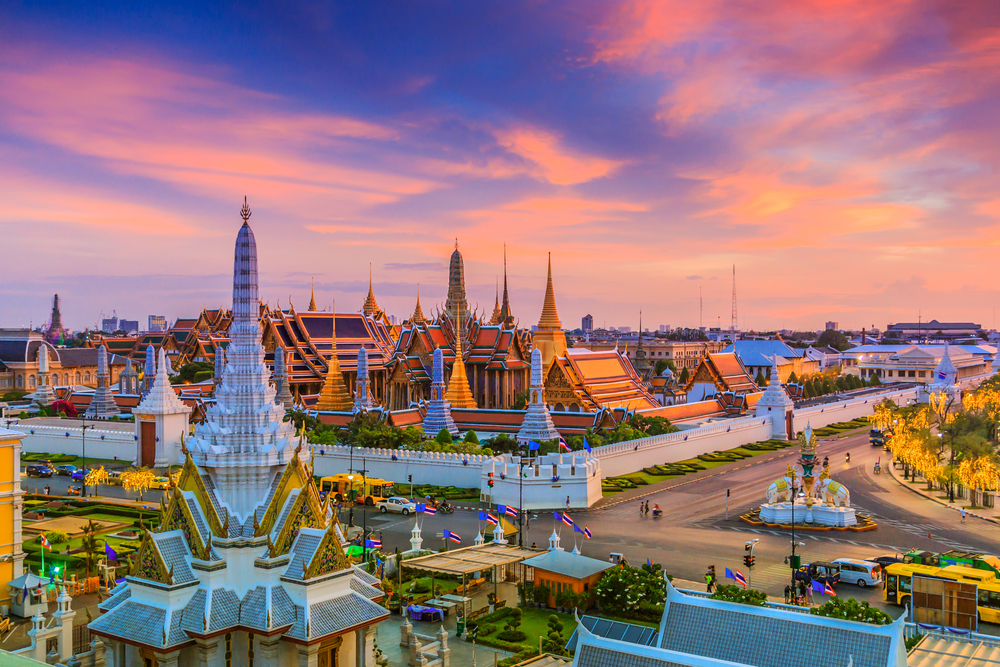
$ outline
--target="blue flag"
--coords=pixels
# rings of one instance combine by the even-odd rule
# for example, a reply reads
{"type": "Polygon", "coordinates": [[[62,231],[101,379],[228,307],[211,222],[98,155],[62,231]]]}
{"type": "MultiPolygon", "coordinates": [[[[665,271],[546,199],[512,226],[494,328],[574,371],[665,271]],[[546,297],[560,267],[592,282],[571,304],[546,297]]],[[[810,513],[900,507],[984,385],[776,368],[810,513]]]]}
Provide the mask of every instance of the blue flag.
{"type": "Polygon", "coordinates": [[[558,511],[553,511],[554,516],[554,520],[558,522],[562,522],[562,517],[558,511]]]}
{"type": "Polygon", "coordinates": [[[506,506],[504,505],[499,505],[497,506],[498,512],[498,514],[503,515],[507,514],[506,513],[506,506]]]}
{"type": "Polygon", "coordinates": [[[586,437],[584,437],[583,442],[584,449],[589,453],[592,452],[591,447],[587,441],[586,437]]]}
{"type": "Polygon", "coordinates": [[[651,559],[647,558],[647,565],[651,567],[652,567],[651,559]]]}
{"type": "Polygon", "coordinates": [[[115,551],[110,547],[106,540],[104,542],[106,556],[110,562],[112,560],[117,560],[117,555],[115,551]]]}
{"type": "Polygon", "coordinates": [[[416,503],[416,513],[424,513],[426,508],[426,505],[422,503],[418,503],[417,505],[416,503]]]}
{"type": "Polygon", "coordinates": [[[825,594],[825,586],[821,583],[819,581],[813,580],[811,585],[814,592],[818,592],[821,594],[825,594]]]}
{"type": "Polygon", "coordinates": [[[487,513],[485,512],[480,511],[479,513],[478,511],[478,519],[481,521],[486,521],[487,519],[487,513]]]}
{"type": "Polygon", "coordinates": [[[528,444],[528,450],[530,451],[534,451],[539,450],[540,446],[540,443],[535,441],[529,441],[528,444]]]}
{"type": "Polygon", "coordinates": [[[574,523],[574,532],[585,534],[583,529],[580,528],[580,526],[574,523]]]}
{"type": "Polygon", "coordinates": [[[27,581],[24,583],[26,584],[24,590],[23,588],[21,604],[23,605],[28,595],[29,589],[27,585],[27,581]]]}

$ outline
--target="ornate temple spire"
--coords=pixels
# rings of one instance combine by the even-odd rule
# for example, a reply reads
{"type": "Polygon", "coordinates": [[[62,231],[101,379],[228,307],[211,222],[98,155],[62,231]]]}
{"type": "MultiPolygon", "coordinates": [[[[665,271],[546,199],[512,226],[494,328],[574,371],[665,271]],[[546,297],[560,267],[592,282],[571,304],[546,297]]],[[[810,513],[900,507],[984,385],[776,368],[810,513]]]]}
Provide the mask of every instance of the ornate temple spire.
{"type": "Polygon", "coordinates": [[[426,318],[422,310],[419,295],[419,283],[417,289],[417,296],[415,309],[411,318],[411,324],[414,325],[424,324],[426,322],[426,318]]]}
{"type": "MultiPolygon", "coordinates": [[[[462,334],[460,329],[455,330],[455,360],[445,399],[454,408],[464,408],[471,409],[477,407],[476,403],[471,391],[464,363],[462,344],[462,334]]],[[[459,317],[461,317],[461,309],[459,309],[459,317]]]]}
{"type": "Polygon", "coordinates": [[[504,286],[500,310],[500,323],[506,328],[512,327],[514,322],[509,300],[507,273],[506,246],[504,243],[504,255],[503,259],[504,267],[504,286]]]}
{"type": "Polygon", "coordinates": [[[311,279],[311,296],[308,310],[312,312],[317,311],[317,306],[315,301],[314,288],[314,279],[311,279]]]}
{"type": "Polygon", "coordinates": [[[560,436],[555,427],[544,399],[544,381],[541,350],[535,348],[531,354],[530,399],[521,428],[518,432],[516,437],[518,442],[523,444],[533,440],[539,442],[556,439],[560,436]]]}
{"type": "Polygon", "coordinates": [[[376,301],[373,291],[372,272],[370,263],[370,272],[369,291],[363,306],[362,312],[369,317],[378,317],[379,313],[381,312],[376,301]]]}
{"type": "Polygon", "coordinates": [[[368,366],[368,358],[366,348],[362,346],[358,352],[356,390],[353,408],[353,412],[357,413],[364,411],[371,410],[373,406],[370,390],[370,382],[368,366]]]}
{"type": "Polygon", "coordinates": [[[556,306],[553,283],[551,259],[551,253],[549,253],[548,260],[548,271],[546,291],[541,315],[538,326],[538,330],[551,331],[562,329],[556,306]]]}
{"type": "Polygon", "coordinates": [[[286,409],[291,409],[294,404],[294,399],[290,389],[290,384],[284,347],[277,346],[274,351],[274,375],[278,392],[275,401],[286,409]]]}
{"type": "Polygon", "coordinates": [[[38,365],[38,381],[37,388],[35,392],[35,401],[45,406],[51,405],[57,398],[52,386],[51,379],[49,375],[49,368],[48,345],[43,343],[38,349],[37,355],[38,365]]]}
{"type": "Polygon", "coordinates": [[[142,395],[145,396],[151,390],[156,372],[155,351],[151,344],[146,348],[143,384],[143,388],[142,395]]]}
{"type": "Polygon", "coordinates": [[[309,460],[308,447],[296,449],[292,424],[283,421],[285,410],[275,404],[276,391],[270,380],[270,370],[265,363],[259,312],[257,250],[254,235],[248,223],[251,213],[246,199],[240,213],[243,221],[235,242],[232,319],[222,378],[215,390],[215,403],[207,408],[205,421],[195,426],[195,432],[188,444],[196,465],[207,468],[223,504],[241,520],[245,520],[267,495],[273,477],[296,455],[304,462],[309,460]]]}
{"type": "Polygon", "coordinates": [[[426,413],[421,427],[427,435],[432,437],[438,434],[441,429],[445,429],[454,436],[460,432],[453,420],[450,410],[450,406],[445,399],[445,390],[443,352],[441,348],[435,348],[432,356],[433,362],[432,371],[431,398],[427,404],[426,413]]]}
{"type": "Polygon", "coordinates": [[[110,377],[106,345],[101,345],[98,351],[97,380],[97,387],[85,414],[87,418],[106,419],[120,414],[110,389],[110,377]]]}
{"type": "Polygon", "coordinates": [[[459,315],[460,311],[468,312],[468,306],[466,295],[463,258],[458,248],[458,242],[456,238],[455,247],[450,260],[448,293],[445,304],[445,309],[457,329],[462,328],[459,323],[459,315]]]}
{"type": "Polygon", "coordinates": [[[334,315],[331,356],[328,361],[327,372],[319,398],[316,404],[316,410],[337,411],[350,411],[352,406],[352,400],[345,383],[340,369],[337,351],[336,328],[336,319],[334,315]]]}
{"type": "Polygon", "coordinates": [[[497,282],[495,302],[495,306],[490,321],[490,325],[498,325],[501,321],[500,309],[499,292],[499,287],[497,282]]]}
{"type": "Polygon", "coordinates": [[[157,369],[150,392],[143,398],[140,406],[146,414],[155,411],[160,414],[171,412],[191,412],[189,408],[183,403],[171,387],[167,370],[165,350],[160,348],[157,369]]]}

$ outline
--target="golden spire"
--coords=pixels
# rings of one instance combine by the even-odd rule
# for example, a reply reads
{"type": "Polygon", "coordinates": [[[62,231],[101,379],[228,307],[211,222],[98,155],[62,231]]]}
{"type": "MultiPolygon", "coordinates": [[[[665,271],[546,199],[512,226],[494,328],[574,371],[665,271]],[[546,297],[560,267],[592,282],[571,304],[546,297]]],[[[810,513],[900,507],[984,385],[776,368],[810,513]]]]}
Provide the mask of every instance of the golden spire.
{"type": "Polygon", "coordinates": [[[542,311],[538,326],[539,330],[558,330],[562,328],[557,311],[554,294],[551,263],[551,253],[549,253],[548,264],[548,272],[546,292],[542,311]]]}
{"type": "MultiPolygon", "coordinates": [[[[450,403],[451,408],[462,408],[473,409],[477,407],[475,400],[472,395],[464,363],[462,347],[462,331],[460,326],[455,326],[455,360],[452,370],[452,374],[445,395],[446,402],[450,403]]],[[[458,318],[461,323],[461,311],[459,305],[458,318]]]]}
{"type": "Polygon", "coordinates": [[[416,305],[415,309],[411,318],[411,324],[415,325],[419,324],[423,324],[426,320],[423,312],[421,307],[419,295],[419,283],[417,289],[417,294],[416,305]]]}
{"type": "Polygon", "coordinates": [[[501,318],[500,313],[499,288],[497,278],[495,305],[493,313],[491,317],[490,324],[495,325],[499,323],[501,318]]]}
{"type": "Polygon", "coordinates": [[[373,291],[372,275],[371,264],[370,265],[370,274],[369,291],[363,306],[363,313],[367,316],[372,317],[376,317],[379,312],[379,309],[373,291]]]}
{"type": "Polygon", "coordinates": [[[333,330],[331,356],[328,362],[327,373],[316,407],[317,410],[341,411],[349,411],[354,403],[346,387],[340,368],[337,353],[335,303],[334,305],[333,330]]]}
{"type": "Polygon", "coordinates": [[[311,278],[311,297],[308,310],[312,312],[318,311],[315,300],[314,291],[314,279],[311,278]]]}

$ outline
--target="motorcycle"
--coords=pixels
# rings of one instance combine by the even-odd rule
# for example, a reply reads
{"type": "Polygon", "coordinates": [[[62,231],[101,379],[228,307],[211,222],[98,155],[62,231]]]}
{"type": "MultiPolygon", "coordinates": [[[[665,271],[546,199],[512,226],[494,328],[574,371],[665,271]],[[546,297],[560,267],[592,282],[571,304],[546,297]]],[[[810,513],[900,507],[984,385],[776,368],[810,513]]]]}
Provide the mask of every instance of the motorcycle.
{"type": "Polygon", "coordinates": [[[652,511],[652,514],[654,518],[658,518],[662,516],[662,510],[658,507],[660,506],[656,506],[652,511]]]}
{"type": "Polygon", "coordinates": [[[850,462],[850,454],[848,451],[845,455],[845,462],[849,464],[850,462]]]}
{"type": "Polygon", "coordinates": [[[448,514],[452,514],[455,510],[454,506],[451,505],[445,502],[441,502],[443,503],[438,504],[436,509],[438,513],[448,514]]]}

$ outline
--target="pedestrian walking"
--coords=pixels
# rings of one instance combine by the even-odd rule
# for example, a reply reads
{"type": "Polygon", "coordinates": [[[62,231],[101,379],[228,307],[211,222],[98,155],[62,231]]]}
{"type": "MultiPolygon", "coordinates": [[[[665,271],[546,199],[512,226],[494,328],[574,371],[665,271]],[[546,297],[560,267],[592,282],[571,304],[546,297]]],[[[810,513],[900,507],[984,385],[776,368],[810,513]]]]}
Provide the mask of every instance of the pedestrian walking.
{"type": "Polygon", "coordinates": [[[813,601],[813,588],[810,581],[806,586],[806,593],[808,604],[812,605],[813,601]]]}
{"type": "Polygon", "coordinates": [[[965,522],[966,514],[966,509],[962,507],[961,512],[961,521],[964,525],[965,522]]]}
{"type": "Polygon", "coordinates": [[[713,579],[710,571],[706,571],[705,577],[706,583],[706,592],[709,594],[713,592],[713,579]]]}
{"type": "Polygon", "coordinates": [[[565,504],[567,511],[570,507],[570,497],[568,494],[566,498],[565,504]]]}
{"type": "Polygon", "coordinates": [[[50,486],[48,485],[46,485],[44,489],[45,494],[46,496],[50,495],[50,486]]]}
{"type": "Polygon", "coordinates": [[[645,514],[648,515],[650,510],[649,503],[649,502],[647,499],[645,502],[645,514]]]}
{"type": "Polygon", "coordinates": [[[640,516],[643,516],[644,514],[644,505],[642,501],[640,501],[640,516]]]}

